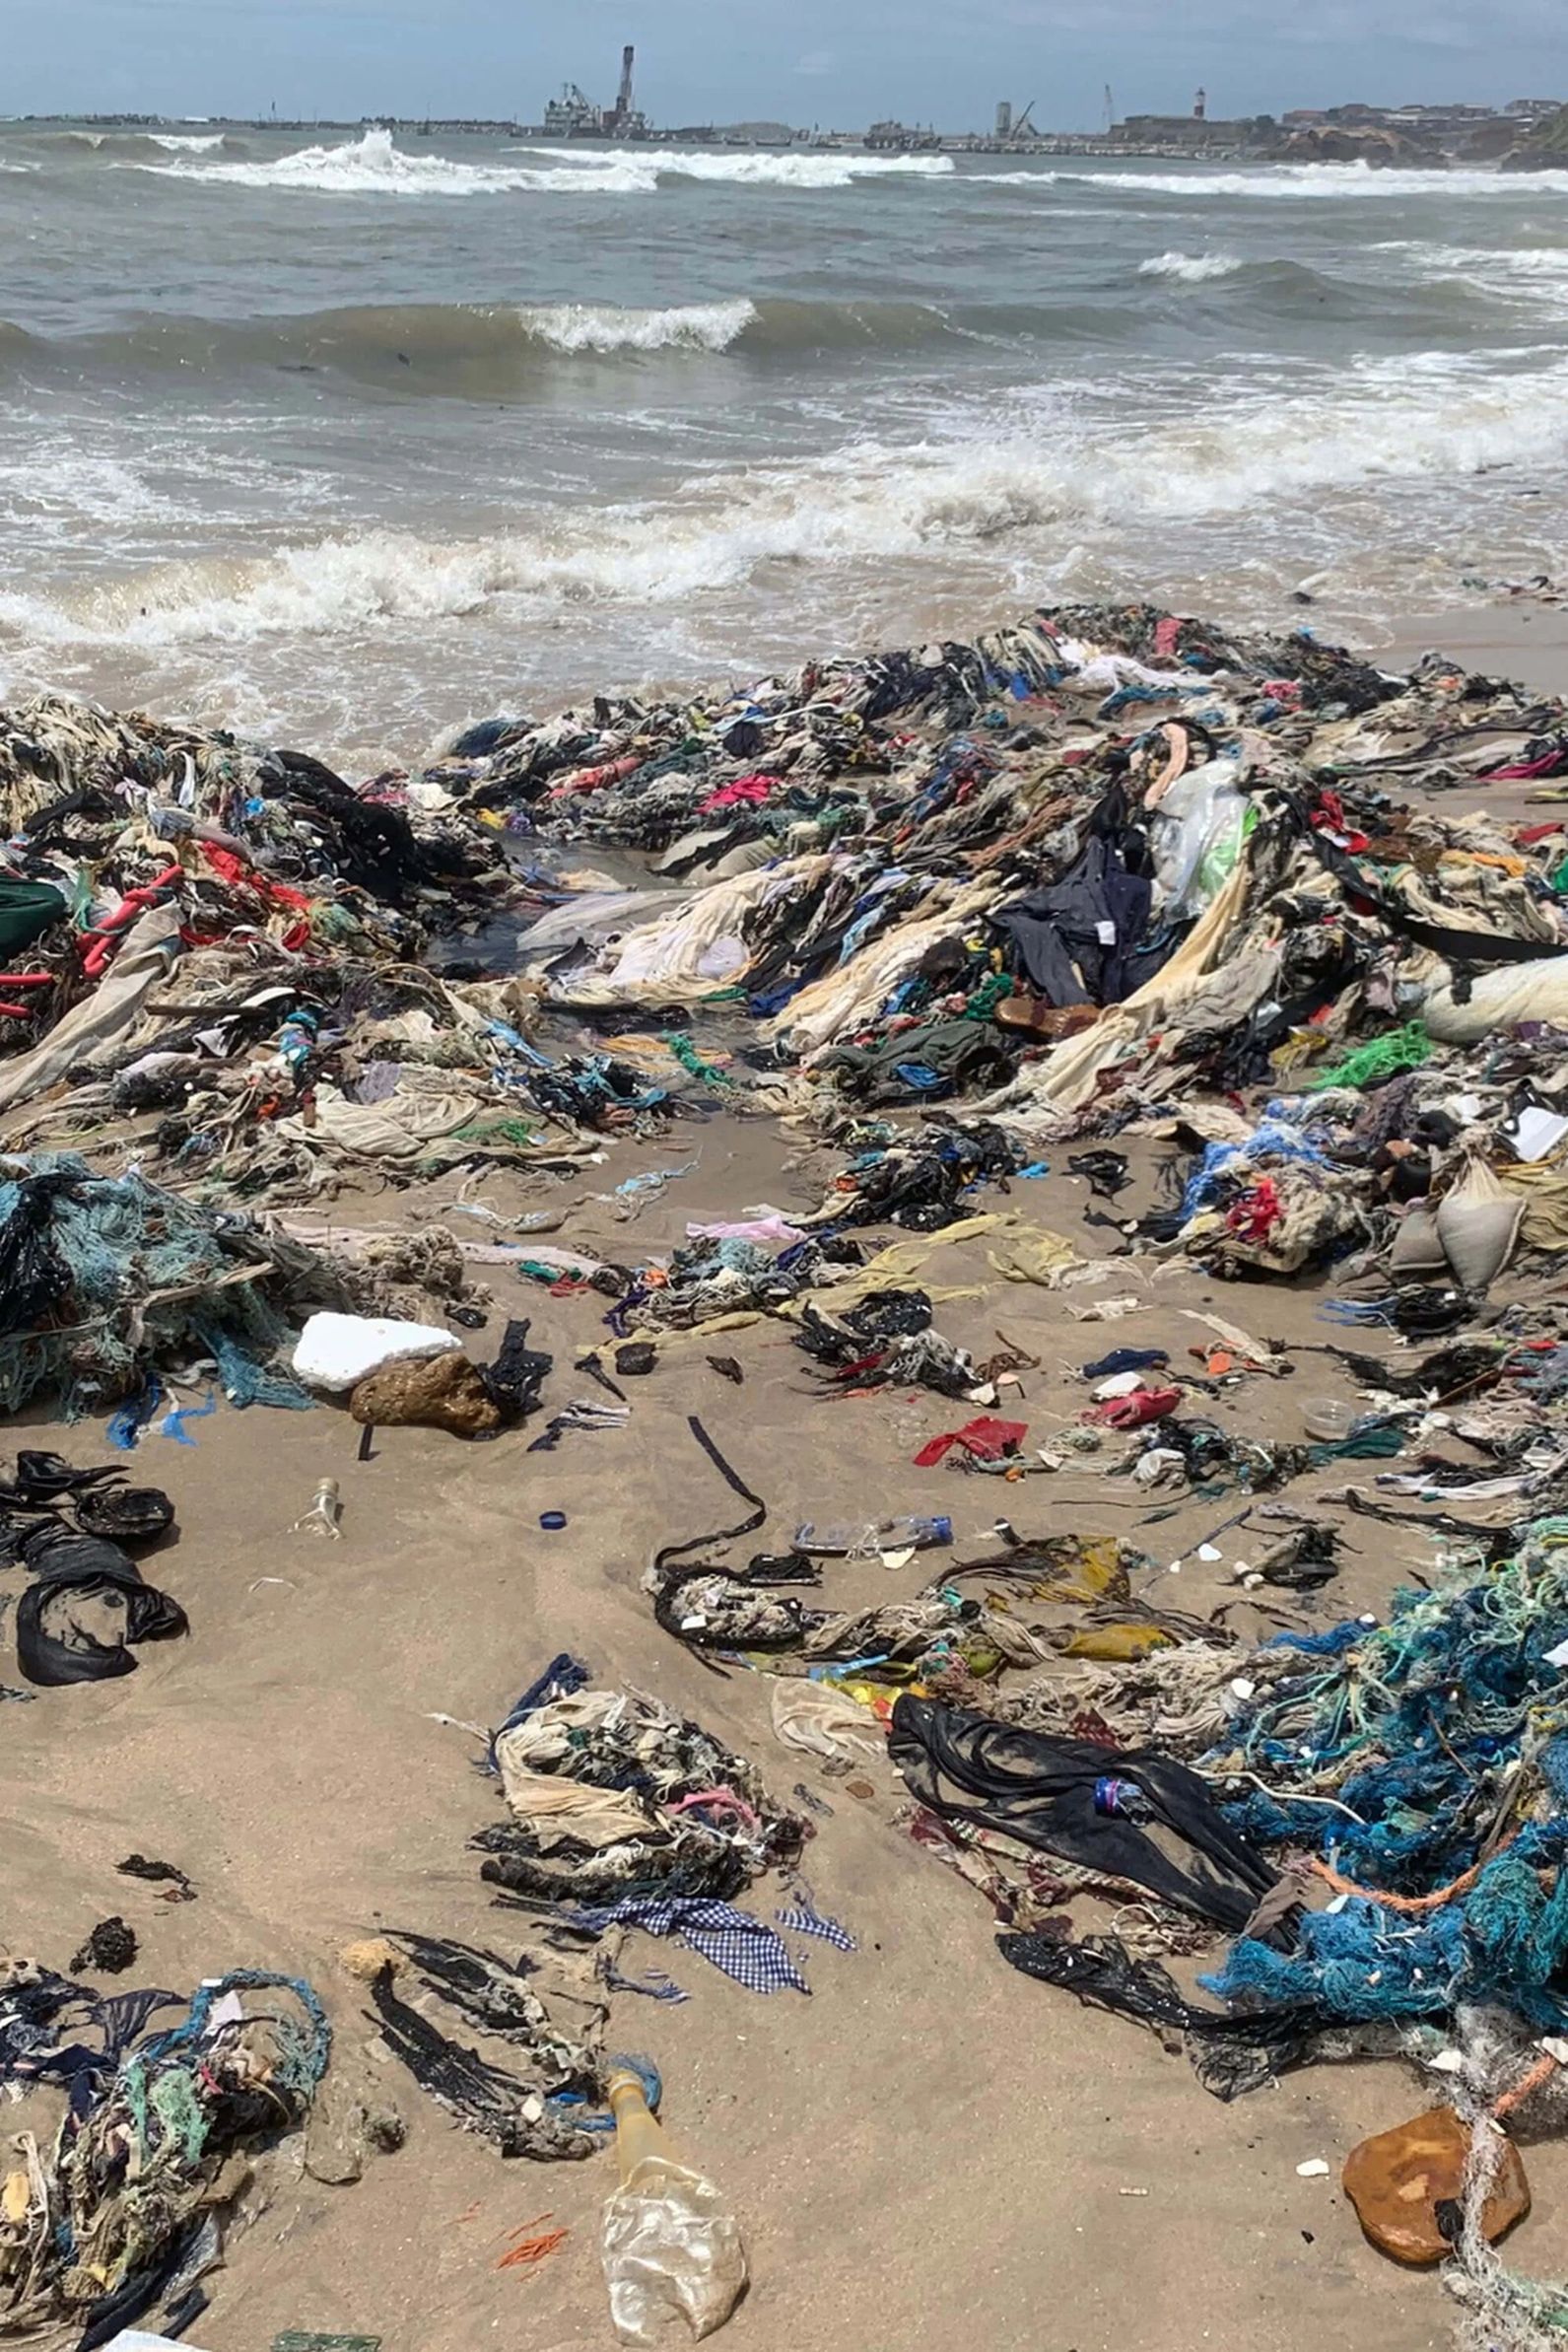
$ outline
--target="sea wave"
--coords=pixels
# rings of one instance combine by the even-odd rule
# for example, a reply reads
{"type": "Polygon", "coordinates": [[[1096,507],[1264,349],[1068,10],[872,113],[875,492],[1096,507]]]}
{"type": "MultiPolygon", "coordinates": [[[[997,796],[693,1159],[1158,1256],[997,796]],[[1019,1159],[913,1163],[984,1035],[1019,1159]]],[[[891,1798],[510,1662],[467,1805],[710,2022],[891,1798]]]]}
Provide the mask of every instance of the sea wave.
{"type": "Polygon", "coordinates": [[[654,173],[638,160],[615,158],[577,173],[519,165],[467,163],[433,154],[411,155],[396,147],[390,131],[372,127],[356,141],[300,149],[279,158],[215,161],[190,155],[165,164],[141,163],[128,167],[160,176],[203,184],[238,186],[265,190],[303,190],[328,194],[461,197],[527,191],[579,194],[653,193],[654,173]]]}
{"type": "Polygon", "coordinates": [[[1368,200],[1406,199],[1413,196],[1511,196],[1522,199],[1544,192],[1568,193],[1568,172],[1549,172],[1521,176],[1480,169],[1424,170],[1349,163],[1261,166],[1247,170],[1153,173],[1112,171],[1058,174],[1082,187],[1207,198],[1368,200]]]}
{"type": "Polygon", "coordinates": [[[208,134],[147,133],[150,143],[156,147],[175,153],[186,151],[195,153],[221,150],[225,144],[225,133],[208,134]]]}
{"type": "Polygon", "coordinates": [[[1430,353],[1323,374],[1314,388],[1287,393],[1242,387],[1196,414],[1183,401],[1161,419],[1112,430],[1057,413],[1031,426],[976,407],[950,437],[911,446],[852,439],[818,458],[697,477],[639,504],[540,506],[510,532],[455,541],[382,529],[306,537],[261,556],[159,565],[63,602],[14,590],[0,594],[0,626],[37,642],[170,648],[356,636],[485,612],[520,627],[569,618],[585,605],[673,606],[736,588],[783,566],[828,569],[969,554],[1025,572],[1067,533],[1255,519],[1290,533],[1292,517],[1320,519],[1329,500],[1379,495],[1382,485],[1435,483],[1558,456],[1568,362],[1510,377],[1430,353]]]}
{"type": "Polygon", "coordinates": [[[563,355],[637,353],[695,349],[715,353],[728,349],[758,320],[758,308],[749,299],[644,310],[575,304],[518,309],[514,315],[523,335],[563,355]]]}
{"type": "Polygon", "coordinates": [[[316,312],[231,319],[151,315],[122,327],[52,340],[0,317],[0,373],[65,372],[72,381],[171,372],[204,378],[327,373],[409,396],[503,397],[525,391],[548,371],[572,364],[639,363],[726,354],[783,362],[869,348],[908,354],[959,340],[1128,340],[1138,332],[1135,314],[1116,305],[981,306],[954,311],[928,304],[736,299],[656,308],[581,304],[368,306],[316,312]]]}
{"type": "Polygon", "coordinates": [[[1139,276],[1154,278],[1167,278],[1194,284],[1232,276],[1247,266],[1241,256],[1207,252],[1193,254],[1173,248],[1160,255],[1147,258],[1139,264],[1139,276]]]}
{"type": "MultiPolygon", "coordinates": [[[[953,158],[939,154],[886,155],[842,151],[798,151],[696,150],[660,148],[639,150],[627,160],[649,170],[654,176],[735,184],[802,188],[841,188],[865,177],[944,177],[954,173],[953,158]]],[[[577,166],[580,154],[571,149],[535,148],[529,151],[577,166]]],[[[603,151],[593,150],[594,162],[603,161],[603,151]]]]}
{"type": "Polygon", "coordinates": [[[515,148],[504,163],[469,163],[435,154],[412,155],[397,147],[389,130],[372,127],[354,142],[301,149],[278,159],[212,162],[193,154],[166,164],[146,163],[132,167],[168,177],[263,189],[303,189],[320,193],[462,196],[529,192],[563,195],[652,195],[664,180],[823,189],[845,187],[869,176],[942,176],[952,173],[952,158],[942,155],[888,157],[848,153],[751,153],[641,147],[635,150],[515,148]]]}

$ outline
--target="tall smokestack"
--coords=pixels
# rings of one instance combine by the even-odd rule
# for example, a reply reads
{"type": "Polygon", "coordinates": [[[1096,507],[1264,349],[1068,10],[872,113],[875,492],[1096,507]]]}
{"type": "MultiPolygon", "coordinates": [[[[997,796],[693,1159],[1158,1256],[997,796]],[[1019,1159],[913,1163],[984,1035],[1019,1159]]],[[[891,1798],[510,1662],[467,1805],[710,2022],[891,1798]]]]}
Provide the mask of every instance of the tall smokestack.
{"type": "Polygon", "coordinates": [[[621,78],[617,103],[617,113],[623,120],[631,113],[633,106],[633,77],[635,57],[635,47],[628,43],[623,49],[621,78]]]}

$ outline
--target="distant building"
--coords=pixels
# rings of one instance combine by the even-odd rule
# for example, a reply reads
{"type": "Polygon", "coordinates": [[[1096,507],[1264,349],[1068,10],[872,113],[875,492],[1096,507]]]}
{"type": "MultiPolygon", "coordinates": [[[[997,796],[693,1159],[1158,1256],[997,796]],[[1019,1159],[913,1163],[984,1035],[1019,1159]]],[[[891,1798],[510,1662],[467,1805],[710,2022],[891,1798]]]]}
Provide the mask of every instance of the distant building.
{"type": "Polygon", "coordinates": [[[542,128],[547,136],[566,139],[580,138],[636,139],[648,136],[648,117],[633,104],[634,48],[629,44],[623,49],[621,75],[617,99],[611,107],[601,107],[590,101],[576,83],[565,84],[559,97],[546,104],[542,128]]]}
{"type": "Polygon", "coordinates": [[[803,138],[804,134],[783,122],[772,120],[753,120],[709,127],[706,135],[719,139],[725,143],[767,147],[789,147],[803,138]]]}
{"type": "Polygon", "coordinates": [[[549,102],[544,109],[543,126],[546,135],[557,138],[597,137],[603,134],[603,110],[591,103],[577,84],[567,83],[558,98],[549,102]]]}
{"type": "Polygon", "coordinates": [[[866,133],[864,144],[869,149],[904,153],[941,148],[941,136],[934,129],[910,128],[897,119],[890,118],[872,124],[866,133]]]}
{"type": "Polygon", "coordinates": [[[995,113],[995,135],[997,139],[1005,139],[1011,135],[1013,125],[1011,103],[1005,100],[997,103],[995,113]]]}
{"type": "Polygon", "coordinates": [[[1241,143],[1251,132],[1252,122],[1211,120],[1203,112],[1185,115],[1132,114],[1111,127],[1112,142],[1129,145],[1182,146],[1233,145],[1241,143]]]}

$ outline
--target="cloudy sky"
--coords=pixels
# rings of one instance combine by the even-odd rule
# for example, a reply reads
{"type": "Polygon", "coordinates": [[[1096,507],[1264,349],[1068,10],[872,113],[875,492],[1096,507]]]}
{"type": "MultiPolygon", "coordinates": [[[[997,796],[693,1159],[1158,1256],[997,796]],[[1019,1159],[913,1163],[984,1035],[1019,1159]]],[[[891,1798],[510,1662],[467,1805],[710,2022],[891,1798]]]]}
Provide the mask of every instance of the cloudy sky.
{"type": "Polygon", "coordinates": [[[1036,102],[1036,120],[1049,127],[1097,127],[1108,81],[1120,111],[1187,108],[1195,84],[1207,85],[1211,113],[1253,113],[1356,97],[1381,102],[1568,94],[1568,9],[1562,0],[793,0],[782,9],[753,0],[71,0],[44,8],[10,0],[2,98],[12,111],[117,109],[355,116],[383,111],[537,115],[544,97],[569,76],[600,100],[612,96],[621,42],[639,44],[639,98],[663,124],[768,116],[852,128],[883,112],[963,129],[989,121],[997,98],[1036,102]]]}

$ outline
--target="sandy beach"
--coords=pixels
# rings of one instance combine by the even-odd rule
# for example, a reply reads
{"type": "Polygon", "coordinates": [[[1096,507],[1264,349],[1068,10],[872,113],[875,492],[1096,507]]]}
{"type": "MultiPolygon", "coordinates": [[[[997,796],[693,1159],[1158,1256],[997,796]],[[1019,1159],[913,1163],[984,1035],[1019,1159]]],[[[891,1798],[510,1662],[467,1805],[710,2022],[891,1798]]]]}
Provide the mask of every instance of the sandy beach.
{"type": "MultiPolygon", "coordinates": [[[[770,1541],[800,1519],[943,1508],[982,1550],[998,1506],[1027,1532],[1119,1532],[1184,1561],[1172,1604],[1201,1613],[1236,1593],[1227,1571],[1182,1557],[1227,1510],[1197,1501],[1152,1532],[1069,1471],[1017,1487],[908,1463],[952,1412],[928,1394],[821,1403],[776,1327],[726,1340],[747,1375],[737,1390],[679,1344],[635,1393],[631,1425],[529,1458],[523,1431],[475,1448],[431,1431],[386,1430],[363,1466],[346,1415],[219,1414],[190,1451],[146,1440],[141,1467],[174,1495],[181,1537],[160,1563],[190,1613],[194,1633],[120,1685],[59,1692],[7,1711],[6,1815],[16,1825],[7,1946],[63,1958],[99,1916],[118,1910],[143,1938],[142,1973],[177,1985],[239,1964],[302,1972],[325,1992],[348,2066],[375,2037],[338,1948],[385,1924],[513,1949],[518,1923],[492,1908],[465,1839],[497,1811],[470,1740],[432,1715],[488,1723],[560,1648],[701,1718],[788,1794],[801,1764],[772,1738],[763,1678],[715,1679],[654,1627],[638,1579],[658,1544],[725,1521],[725,1497],[685,1430],[694,1411],[770,1506],[770,1541]],[[132,1849],[174,1860],[201,1889],[196,1903],[168,1908],[112,1869],[132,1849]],[[341,1481],[344,1538],[334,1546],[288,1534],[322,1474],[341,1481]],[[541,1534],[540,1510],[565,1510],[565,1532],[541,1534]]],[[[812,1957],[810,1996],[753,1997],[691,1958],[677,1972],[694,1997],[676,2010],[620,1996],[611,2039],[649,2049],[665,2071],[667,2128],[730,2193],[747,2230],[754,2284],[725,2340],[761,2352],[846,2352],[865,2339],[1090,2352],[1186,2352],[1257,2338],[1304,2352],[1329,2330],[1409,2352],[1448,2340],[1444,2303],[1364,2246],[1333,2180],[1298,2179],[1303,2160],[1335,2159],[1409,2104],[1396,2068],[1320,2066],[1230,2109],[1204,2096],[1185,2062],[1125,2023],[1077,2009],[999,1965],[986,1902],[920,1852],[897,1822],[908,1798],[883,1764],[864,1802],[806,1768],[834,1816],[818,1821],[802,1875],[861,1949],[812,1957]]],[[[608,2341],[595,2241],[603,2166],[511,2166],[450,2124],[395,2068],[372,2073],[408,2121],[408,2145],[340,2189],[283,2176],[253,2229],[237,2238],[196,2339],[209,2352],[250,2352],[287,2326],[364,2332],[437,2352],[495,2342],[584,2352],[608,2341]],[[496,2271],[506,2233],[547,2211],[570,2240],[534,2276],[496,2271]]],[[[943,1315],[959,1342],[987,1353],[996,1325],[1049,1368],[1023,1379],[1031,1427],[1082,1410],[1066,1367],[1093,1354],[1106,1327],[1076,1325],[1048,1293],[995,1282],[977,1247],[950,1274],[990,1287],[943,1315]]],[[[643,1251],[671,1245],[689,1217],[737,1209],[767,1168],[772,1198],[800,1205],[763,1135],[707,1130],[701,1166],[629,1228],[643,1251]]],[[[1317,1339],[1311,1290],[1248,1299],[1191,1276],[1154,1284],[1136,1339],[1179,1354],[1192,1343],[1185,1307],[1246,1315],[1282,1341],[1317,1339]]],[[[1320,1621],[1381,1603],[1428,1546],[1372,1527],[1320,1621]]],[[[1542,2274],[1568,2263],[1568,2155],[1534,2158],[1538,2211],[1522,2250],[1542,2274]]],[[[1299,1435],[1300,1398],[1329,1386],[1303,1357],[1300,1374],[1220,1409],[1251,1433],[1299,1435]]],[[[1016,1188],[1040,1222],[1080,1238],[1086,1187],[1051,1178],[1016,1188]]],[[[564,1356],[597,1337],[591,1304],[545,1301],[535,1338],[564,1356]]],[[[888,1570],[830,1569],[834,1601],[883,1597],[888,1570]]],[[[589,1208],[570,1216],[574,1240],[625,1244],[630,1232],[589,1208]]],[[[73,1460],[114,1459],[87,1428],[67,1435],[73,1460]]]]}
{"type": "MultiPolygon", "coordinates": [[[[1013,1486],[910,1463],[953,1408],[925,1391],[822,1400],[777,1323],[727,1335],[745,1384],[720,1379],[691,1337],[669,1339],[623,1430],[567,1433],[555,1453],[529,1454],[530,1429],[473,1447],[428,1429],[382,1430],[367,1462],[343,1411],[217,1413],[187,1448],[145,1437],[136,1472],[169,1487],[180,1532],[155,1563],[190,1614],[189,1640],[145,1651],[135,1676],[6,1706],[7,1950],[62,1963],[98,1917],[119,1911],[142,1940],[138,1978],[181,1985],[239,1965],[303,1972],[324,1992],[337,2036],[332,2075],[396,2105],[408,2141],[352,2185],[326,2186],[302,2171],[303,2143],[284,2145],[191,2337],[206,2352],[256,2352],[286,2327],[367,2333],[416,2352],[595,2352],[608,2338],[595,2237],[606,2165],[511,2165],[450,2123],[386,2057],[340,1948],[385,1927],[412,1928],[515,1952],[519,1922],[492,1906],[465,1842],[498,1809],[463,1724],[492,1725],[552,1654],[571,1649],[603,1681],[650,1690],[752,1758],[785,1800],[802,1766],[771,1734],[765,1677],[711,1673],[655,1626],[639,1579],[659,1545],[724,1523],[728,1501],[686,1429],[694,1413],[770,1509],[763,1542],[780,1549],[796,1520],[947,1509],[960,1547],[984,1548],[999,1510],[1026,1533],[1120,1533],[1166,1563],[1159,1600],[1202,1615],[1224,1601],[1249,1631],[1381,1609],[1401,1574],[1432,1559],[1418,1533],[1367,1524],[1329,1596],[1243,1595],[1233,1578],[1246,1534],[1222,1534],[1214,1565],[1193,1555],[1227,1509],[1193,1497],[1156,1527],[1088,1466],[1013,1486]],[[114,1871],[131,1849],[173,1860],[200,1892],[177,1907],[114,1871]],[[537,2218],[568,2236],[535,2272],[497,2269],[509,2234],[537,2218]],[[290,1533],[322,1476],[341,1484],[342,1542],[290,1533]]],[[[1078,2007],[999,1965],[988,1903],[910,1841],[905,1792],[880,1762],[864,1797],[805,1766],[820,1807],[801,1877],[859,1949],[812,1952],[810,1996],[756,1998],[687,1955],[679,2008],[617,1995],[609,2043],[649,2050],[665,2073],[667,2128],[728,2193],[747,2233],[753,2287],[725,2333],[735,2352],[849,2352],[867,2341],[1016,2352],[1185,2352],[1256,2342],[1305,2352],[1328,2337],[1410,2352],[1449,2341],[1445,2299],[1363,2243],[1336,2179],[1346,2150],[1407,2111],[1410,2088],[1394,2065],[1315,2066],[1229,2108],[1204,2096],[1184,2060],[1124,2022],[1078,2007]]],[[[477,1196],[504,1214],[541,1206],[564,1214],[559,1239],[613,1258],[667,1254],[692,1219],[814,1202],[835,1161],[765,1120],[719,1115],[658,1148],[625,1142],[571,1179],[489,1178],[477,1196]],[[602,1197],[624,1176],[696,1158],[627,1223],[602,1197]]],[[[1225,1313],[1294,1352],[1295,1376],[1223,1393],[1214,1411],[1249,1435],[1300,1437],[1303,1401],[1332,1390],[1314,1280],[1248,1289],[1145,1259],[1127,1266],[1141,1310],[1111,1334],[1185,1356],[1202,1311],[1225,1313]]],[[[1041,1361],[1016,1405],[1038,1435],[1074,1421],[1106,1328],[1074,1322],[1063,1294],[997,1280],[977,1245],[957,1246],[942,1274],[981,1292],[943,1309],[943,1327],[981,1357],[1005,1339],[1041,1361]]],[[[1488,666],[1541,661],[1540,683],[1568,678],[1561,614],[1515,608],[1409,629],[1488,666]]],[[[1537,2276],[1568,2266],[1568,2153],[1549,2143],[1531,2153],[1536,2204],[1515,2250],[1537,2276]]],[[[1095,1258],[1115,1249],[1078,1178],[1014,1179],[1007,1203],[1095,1258]]],[[[565,1364],[603,1338],[600,1300],[530,1293],[535,1339],[565,1364]]],[[[327,1222],[422,1225],[451,1203],[451,1182],[337,1201],[327,1222]]],[[[63,1430],[30,1414],[13,1431],[85,1463],[115,1460],[95,1423],[63,1430]]],[[[830,1564],[834,1603],[885,1598],[920,1571],[830,1564]]],[[[1141,1140],[1119,1215],[1153,1205],[1158,1146],[1141,1140]]]]}

